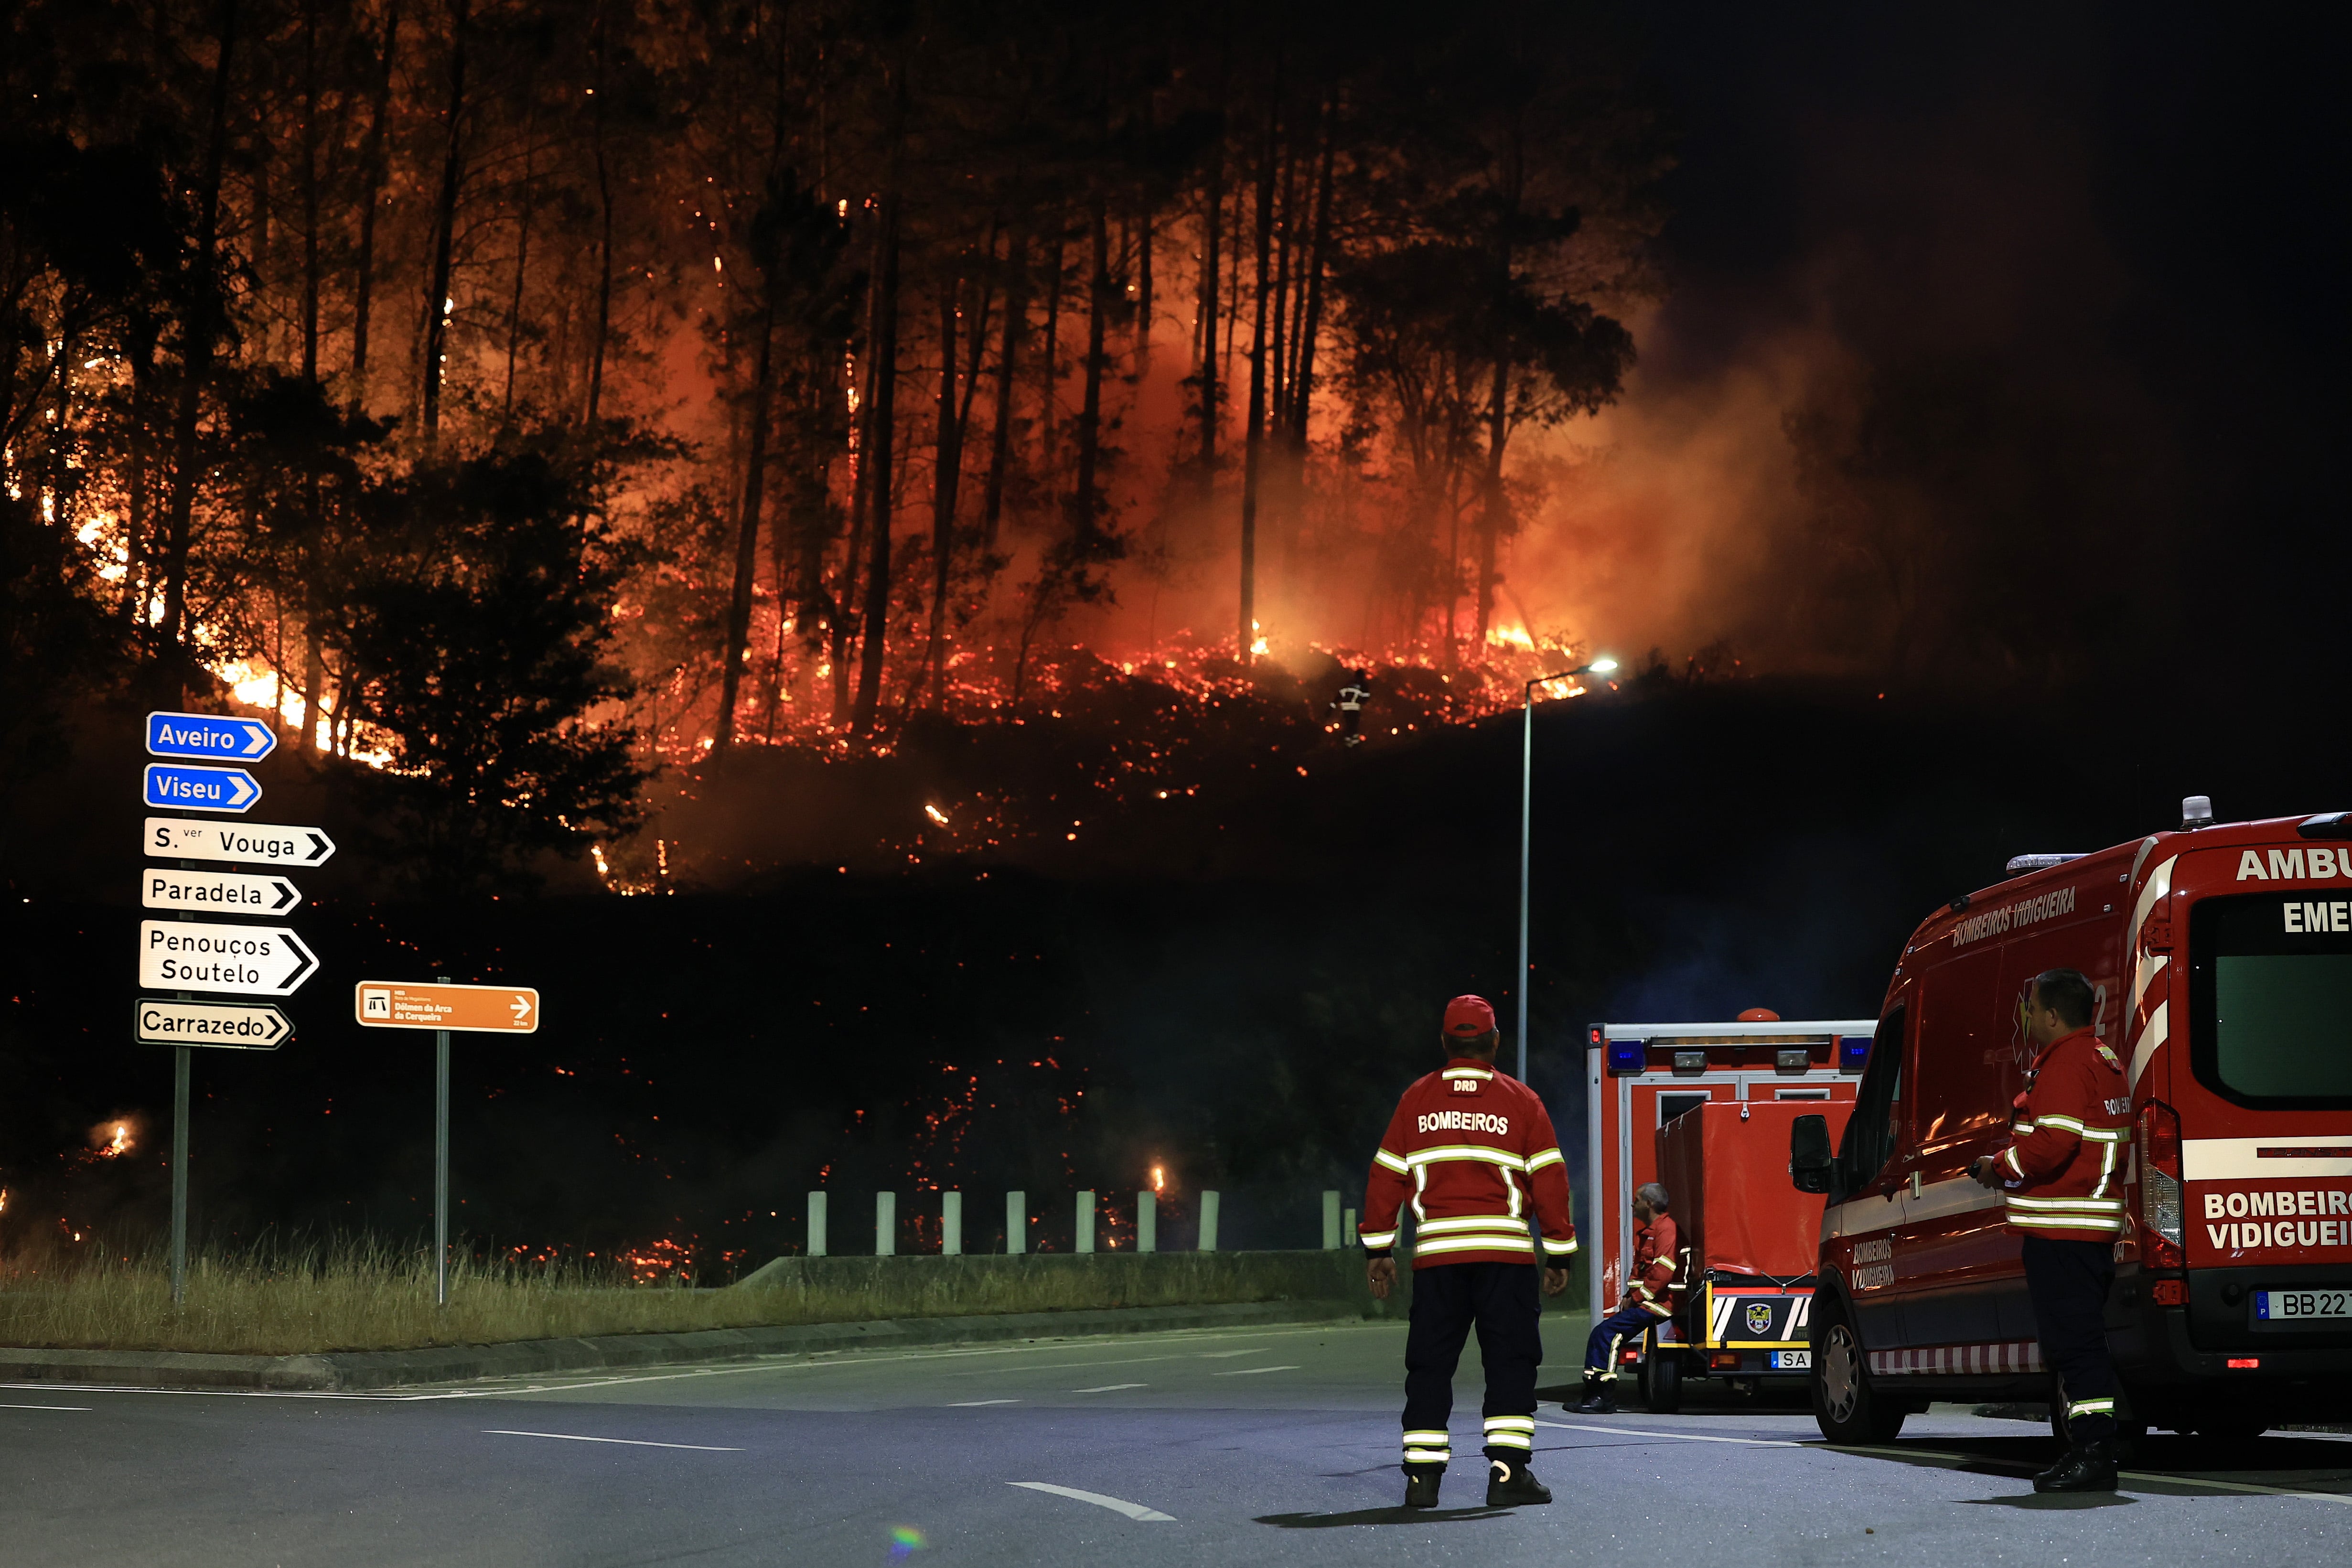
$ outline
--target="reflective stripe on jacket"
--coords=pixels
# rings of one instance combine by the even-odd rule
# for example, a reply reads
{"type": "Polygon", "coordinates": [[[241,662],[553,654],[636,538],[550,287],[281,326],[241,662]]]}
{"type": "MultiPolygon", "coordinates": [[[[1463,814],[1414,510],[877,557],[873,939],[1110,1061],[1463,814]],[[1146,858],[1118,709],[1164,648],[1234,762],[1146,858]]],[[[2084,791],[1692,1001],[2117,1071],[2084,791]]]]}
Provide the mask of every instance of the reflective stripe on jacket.
{"type": "Polygon", "coordinates": [[[2010,1145],[1998,1159],[2005,1180],[2007,1224],[2016,1232],[2057,1239],[2108,1239],[2124,1230],[2125,1212],[2121,1194],[2129,1142],[2130,1096],[2121,1062],[2086,1026],[2053,1040],[2036,1059],[2028,1092],[2018,1097],[2010,1145]]]}
{"type": "Polygon", "coordinates": [[[1456,1058],[1408,1088],[1371,1163],[1358,1235],[1370,1254],[1383,1255],[1397,1242],[1402,1207],[1410,1201],[1414,1217],[1413,1267],[1458,1262],[1532,1262],[1539,1256],[1528,1222],[1531,1212],[1541,1230],[1541,1258],[1548,1267],[1562,1267],[1578,1247],[1570,1217],[1569,1183],[1552,1124],[1540,1099],[1522,1083],[1475,1059],[1456,1058]]]}

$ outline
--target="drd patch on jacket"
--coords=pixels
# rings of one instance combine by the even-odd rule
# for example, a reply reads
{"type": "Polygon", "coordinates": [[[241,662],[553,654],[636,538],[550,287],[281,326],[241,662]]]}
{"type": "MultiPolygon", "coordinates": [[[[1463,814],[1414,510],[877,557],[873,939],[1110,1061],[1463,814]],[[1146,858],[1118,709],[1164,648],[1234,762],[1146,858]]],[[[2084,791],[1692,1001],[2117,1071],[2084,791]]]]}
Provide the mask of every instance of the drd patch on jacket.
{"type": "Polygon", "coordinates": [[[1453,1092],[1458,1095],[1477,1095],[1481,1089],[1481,1080],[1470,1078],[1456,1078],[1449,1080],[1453,1092]]]}

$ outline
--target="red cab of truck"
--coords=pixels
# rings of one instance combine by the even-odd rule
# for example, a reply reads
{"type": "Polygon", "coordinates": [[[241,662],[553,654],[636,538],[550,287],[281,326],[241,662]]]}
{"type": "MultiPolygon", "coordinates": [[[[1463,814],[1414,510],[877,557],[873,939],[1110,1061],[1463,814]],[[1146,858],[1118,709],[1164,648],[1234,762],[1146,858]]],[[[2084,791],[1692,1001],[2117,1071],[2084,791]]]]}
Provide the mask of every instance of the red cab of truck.
{"type": "Polygon", "coordinates": [[[1884,1440],[1931,1399],[2051,1399],[2020,1260],[2020,1238],[2005,1228],[2002,1194],[1974,1184],[1968,1164],[2007,1145],[2011,1108],[2032,1058],[2018,1005],[2035,974],[2056,967],[2082,970],[2097,990],[2096,1033],[2124,1061],[2134,1128],[2107,1324],[2126,1434],[2152,1426],[2226,1436],[2352,1414],[2352,813],[2214,826],[2200,796],[2189,800],[2182,827],[2090,855],[2020,857],[2013,879],[1951,901],[1912,932],[1888,989],[1851,1120],[1832,1152],[1826,1127],[1801,1122],[1791,1133],[1790,1169],[1799,1189],[1825,1194],[1811,1331],[1816,1416],[1832,1441],[1884,1440]]]}

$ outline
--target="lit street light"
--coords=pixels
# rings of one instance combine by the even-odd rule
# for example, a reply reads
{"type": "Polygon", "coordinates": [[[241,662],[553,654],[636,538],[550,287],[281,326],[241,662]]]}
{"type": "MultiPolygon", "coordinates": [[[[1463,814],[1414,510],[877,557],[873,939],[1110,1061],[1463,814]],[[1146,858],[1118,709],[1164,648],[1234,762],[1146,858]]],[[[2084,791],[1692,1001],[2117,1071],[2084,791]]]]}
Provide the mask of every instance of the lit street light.
{"type": "Polygon", "coordinates": [[[1617,669],[1617,661],[1604,657],[1569,671],[1536,678],[1524,684],[1522,798],[1518,945],[1517,1047],[1517,1078],[1524,1083],[1528,1076],[1528,996],[1529,983],[1529,914],[1533,692],[1538,686],[1588,674],[1606,675],[1617,669]]]}

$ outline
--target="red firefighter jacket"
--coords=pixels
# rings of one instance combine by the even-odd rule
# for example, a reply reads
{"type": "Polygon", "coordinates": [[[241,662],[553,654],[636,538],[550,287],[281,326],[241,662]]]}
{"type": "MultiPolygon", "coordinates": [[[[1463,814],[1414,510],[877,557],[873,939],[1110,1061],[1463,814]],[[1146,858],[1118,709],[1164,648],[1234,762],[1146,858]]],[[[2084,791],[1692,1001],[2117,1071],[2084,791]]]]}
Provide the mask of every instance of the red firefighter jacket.
{"type": "Polygon", "coordinates": [[[1569,1183],[1552,1124],[1539,1098],[1524,1085],[1479,1060],[1456,1058],[1407,1089],[1376,1153],[1367,1185],[1359,1237],[1373,1256],[1384,1255],[1396,1241],[1401,1206],[1409,1199],[1416,1217],[1413,1267],[1471,1262],[1531,1262],[1537,1255],[1527,1220],[1530,1206],[1540,1226],[1546,1266],[1563,1268],[1577,1246],[1570,1216],[1569,1183]]]}
{"type": "Polygon", "coordinates": [[[1672,1316],[1675,1307],[1669,1285],[1678,1270],[1678,1229],[1672,1216],[1659,1213],[1637,1233],[1634,1255],[1623,1307],[1636,1305],[1662,1319],[1672,1316]]]}
{"type": "Polygon", "coordinates": [[[2118,1235],[2124,1227],[2124,1206],[2119,1192],[2129,1125],[2130,1096],[2120,1060],[2086,1026],[2062,1037],[2043,1049],[2029,1076],[2029,1089],[2015,1101],[2011,1143],[1997,1163],[2006,1178],[2006,1217],[2012,1231],[2052,1238],[2101,1240],[2118,1235]]]}

